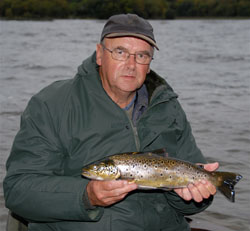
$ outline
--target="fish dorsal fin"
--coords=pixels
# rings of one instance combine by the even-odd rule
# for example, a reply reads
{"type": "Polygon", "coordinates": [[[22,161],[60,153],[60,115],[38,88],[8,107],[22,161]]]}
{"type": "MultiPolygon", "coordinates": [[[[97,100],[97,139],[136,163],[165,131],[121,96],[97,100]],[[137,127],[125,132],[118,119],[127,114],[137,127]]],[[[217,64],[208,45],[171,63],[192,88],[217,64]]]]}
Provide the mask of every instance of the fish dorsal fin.
{"type": "Polygon", "coordinates": [[[136,155],[141,154],[153,156],[168,157],[168,152],[167,154],[166,149],[162,148],[163,149],[152,150],[154,151],[137,152],[132,152],[127,154],[136,155]]]}
{"type": "Polygon", "coordinates": [[[168,157],[168,153],[167,153],[165,148],[161,148],[163,149],[159,149],[152,151],[152,155],[153,154],[163,157],[168,157]]]}
{"type": "Polygon", "coordinates": [[[144,152],[130,152],[132,153],[128,153],[134,155],[141,154],[144,152]]]}

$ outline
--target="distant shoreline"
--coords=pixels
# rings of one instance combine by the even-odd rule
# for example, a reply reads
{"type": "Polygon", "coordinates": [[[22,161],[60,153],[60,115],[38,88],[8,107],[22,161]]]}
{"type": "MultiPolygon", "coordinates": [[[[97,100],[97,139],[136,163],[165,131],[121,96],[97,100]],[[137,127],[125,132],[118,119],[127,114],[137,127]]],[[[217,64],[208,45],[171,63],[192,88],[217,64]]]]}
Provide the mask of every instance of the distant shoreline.
{"type": "Polygon", "coordinates": [[[62,0],[14,0],[0,0],[0,17],[12,20],[30,20],[75,19],[106,19],[115,14],[130,13],[134,13],[146,19],[168,19],[198,19],[202,18],[221,19],[225,19],[250,18],[250,0],[211,0],[207,1],[201,0],[156,0],[152,1],[132,0],[115,1],[113,0],[62,0]]]}

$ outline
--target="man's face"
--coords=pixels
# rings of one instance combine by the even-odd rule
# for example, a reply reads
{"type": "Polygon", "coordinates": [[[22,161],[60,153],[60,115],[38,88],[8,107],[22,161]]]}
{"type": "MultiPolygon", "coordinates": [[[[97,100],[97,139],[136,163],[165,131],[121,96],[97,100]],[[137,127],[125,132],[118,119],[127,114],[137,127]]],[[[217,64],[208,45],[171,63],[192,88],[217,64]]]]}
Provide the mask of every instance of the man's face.
{"type": "MultiPolygon", "coordinates": [[[[117,96],[124,94],[131,93],[135,92],[137,89],[141,87],[145,80],[146,75],[149,71],[149,65],[144,65],[136,63],[134,55],[130,55],[130,56],[127,60],[123,61],[114,60],[111,55],[109,51],[103,48],[101,44],[97,44],[96,59],[97,63],[100,67],[100,70],[99,70],[103,86],[108,95],[112,96],[116,95],[117,96]]],[[[132,54],[139,52],[146,52],[153,55],[153,48],[145,41],[141,39],[133,37],[121,37],[119,38],[108,38],[104,39],[104,44],[106,48],[112,51],[116,48],[120,48],[125,50],[132,54]]]]}

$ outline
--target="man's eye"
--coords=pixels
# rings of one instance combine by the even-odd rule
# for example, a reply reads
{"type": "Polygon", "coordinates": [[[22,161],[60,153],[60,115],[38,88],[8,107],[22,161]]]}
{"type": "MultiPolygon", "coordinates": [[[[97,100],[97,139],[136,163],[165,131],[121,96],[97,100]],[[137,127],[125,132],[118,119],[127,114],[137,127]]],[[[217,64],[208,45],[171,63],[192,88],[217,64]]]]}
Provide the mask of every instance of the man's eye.
{"type": "Polygon", "coordinates": [[[115,51],[115,53],[119,55],[123,55],[125,53],[124,50],[118,49],[113,50],[115,51]]]}
{"type": "Polygon", "coordinates": [[[142,53],[138,53],[137,56],[138,58],[143,59],[141,58],[146,58],[146,55],[142,53]]]}
{"type": "Polygon", "coordinates": [[[137,58],[142,59],[146,59],[150,58],[150,56],[146,54],[142,53],[137,53],[137,58]]]}

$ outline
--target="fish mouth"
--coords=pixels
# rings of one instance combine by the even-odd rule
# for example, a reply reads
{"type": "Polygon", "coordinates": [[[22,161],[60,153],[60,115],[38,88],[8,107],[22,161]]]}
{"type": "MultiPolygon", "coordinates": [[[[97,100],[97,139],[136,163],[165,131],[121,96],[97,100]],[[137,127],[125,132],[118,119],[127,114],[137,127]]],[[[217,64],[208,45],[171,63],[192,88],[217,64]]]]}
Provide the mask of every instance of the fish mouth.
{"type": "Polygon", "coordinates": [[[89,172],[85,170],[82,170],[82,175],[85,176],[90,176],[89,172]]]}
{"type": "Polygon", "coordinates": [[[94,174],[91,174],[90,172],[86,170],[82,170],[82,176],[83,176],[89,179],[94,180],[103,180],[103,178],[94,174]]]}

